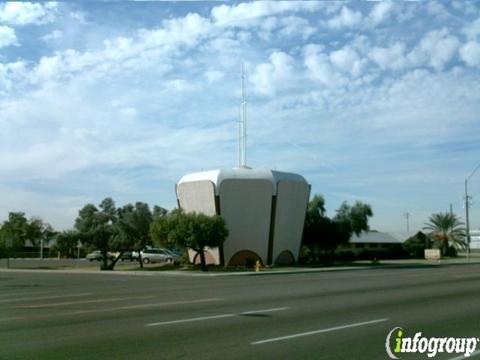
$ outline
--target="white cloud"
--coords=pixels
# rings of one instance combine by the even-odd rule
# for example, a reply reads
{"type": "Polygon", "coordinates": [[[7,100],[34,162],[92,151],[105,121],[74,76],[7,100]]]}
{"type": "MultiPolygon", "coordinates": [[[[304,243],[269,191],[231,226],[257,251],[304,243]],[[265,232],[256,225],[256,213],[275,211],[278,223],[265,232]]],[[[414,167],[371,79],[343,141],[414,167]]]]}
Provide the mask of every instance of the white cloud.
{"type": "Polygon", "coordinates": [[[471,66],[479,66],[480,64],[480,43],[474,41],[470,41],[464,45],[460,48],[460,55],[461,59],[471,66]]]}
{"type": "Polygon", "coordinates": [[[0,63],[0,95],[7,99],[7,94],[11,96],[17,93],[14,89],[15,85],[24,81],[28,73],[25,61],[17,61],[13,62],[4,64],[0,63]]]}
{"type": "Polygon", "coordinates": [[[422,39],[419,44],[407,57],[413,66],[429,65],[438,71],[442,70],[447,63],[453,58],[460,44],[459,40],[454,36],[451,35],[447,29],[443,28],[443,29],[428,32],[422,39]]]}
{"type": "MultiPolygon", "coordinates": [[[[72,43],[71,15],[47,28],[29,28],[28,60],[12,61],[8,53],[0,58],[0,169],[0,211],[18,209],[69,225],[82,204],[110,195],[120,202],[152,200],[163,206],[175,206],[174,184],[185,172],[235,165],[240,62],[246,65],[249,120],[249,164],[254,167],[271,166],[304,174],[312,185],[312,193],[365,195],[379,213],[385,214],[381,198],[406,207],[404,200],[387,193],[407,179],[414,198],[428,214],[432,203],[415,187],[418,182],[427,183],[437,194],[442,193],[443,171],[458,173],[465,164],[463,154],[473,161],[476,155],[480,93],[478,42],[475,21],[463,29],[451,18],[444,25],[435,18],[426,20],[426,4],[394,4],[411,17],[399,24],[397,10],[382,9],[383,4],[359,3],[321,3],[321,11],[307,15],[309,3],[280,3],[280,9],[275,8],[276,3],[253,3],[216,6],[226,10],[225,19],[194,14],[176,17],[173,11],[169,20],[143,23],[138,16],[115,22],[89,11],[89,4],[81,5],[91,26],[76,28],[72,43]],[[471,149],[462,150],[462,161],[442,143],[462,141],[471,136],[471,149]],[[41,37],[54,29],[63,32],[62,41],[45,44],[41,37]],[[334,31],[327,28],[314,29],[335,17],[334,31]],[[444,161],[432,172],[431,155],[444,161]],[[67,205],[60,205],[64,193],[75,200],[67,205]],[[41,210],[44,203],[54,204],[56,211],[41,210]],[[368,19],[382,24],[381,29],[373,30],[368,19]],[[342,184],[342,179],[356,178],[355,184],[342,184]],[[425,167],[436,176],[425,180],[425,167]],[[18,194],[25,189],[36,189],[30,194],[18,194]],[[246,27],[230,27],[237,21],[246,27]],[[424,155],[423,162],[411,165],[424,155]],[[434,30],[443,25],[449,30],[434,30]],[[34,197],[43,194],[38,203],[34,197]]],[[[61,4],[66,13],[77,6],[61,4]]],[[[449,189],[447,196],[453,199],[455,190],[449,189]]],[[[335,198],[334,207],[345,199],[335,198]]],[[[105,6],[119,6],[114,2],[105,6]]]]}
{"type": "Polygon", "coordinates": [[[392,14],[394,10],[394,3],[390,1],[382,1],[376,4],[375,4],[370,13],[368,17],[368,20],[372,22],[375,25],[379,24],[383,22],[389,18],[392,14]]]}
{"type": "Polygon", "coordinates": [[[291,83],[294,63],[294,59],[289,55],[283,52],[273,52],[269,57],[269,63],[262,63],[256,66],[255,70],[250,77],[251,82],[254,84],[254,91],[259,94],[268,95],[274,95],[278,90],[286,88],[292,85],[291,83]]]}
{"type": "Polygon", "coordinates": [[[316,32],[316,28],[310,25],[309,21],[303,18],[296,16],[289,16],[281,19],[280,22],[280,28],[279,32],[280,36],[285,37],[289,37],[297,35],[300,35],[304,40],[307,39],[316,32]]]}
{"type": "Polygon", "coordinates": [[[331,63],[329,57],[323,51],[323,47],[316,44],[309,44],[304,47],[303,53],[304,57],[304,64],[314,78],[322,83],[324,86],[333,88],[343,86],[345,81],[340,74],[337,73],[331,63]]]}
{"type": "Polygon", "coordinates": [[[477,18],[475,21],[467,25],[463,30],[463,32],[467,35],[468,39],[475,40],[480,36],[480,18],[477,18]]]}
{"type": "Polygon", "coordinates": [[[405,44],[400,42],[396,42],[388,47],[373,47],[370,51],[368,55],[371,60],[372,60],[383,70],[387,69],[400,70],[406,67],[407,63],[405,58],[405,54],[406,48],[405,44]]]}
{"type": "Polygon", "coordinates": [[[343,6],[339,14],[326,22],[327,26],[333,29],[348,28],[352,28],[357,26],[361,24],[363,18],[361,12],[352,10],[345,6],[343,6]]]}
{"type": "Polygon", "coordinates": [[[205,78],[211,83],[217,82],[223,79],[224,78],[224,74],[222,72],[215,70],[207,70],[205,73],[205,78]]]}
{"type": "Polygon", "coordinates": [[[48,42],[60,39],[63,35],[63,32],[59,30],[55,30],[50,33],[42,37],[42,40],[46,42],[48,42]]]}
{"type": "Polygon", "coordinates": [[[330,52],[329,56],[331,63],[338,69],[346,73],[349,73],[353,76],[359,76],[361,73],[362,67],[365,63],[354,49],[348,46],[344,47],[345,48],[330,52]]]}
{"type": "Polygon", "coordinates": [[[52,2],[40,3],[35,3],[15,1],[16,2],[7,2],[0,7],[0,22],[16,26],[20,26],[32,24],[39,25],[54,22],[56,13],[58,7],[57,3],[52,2]]]}
{"type": "Polygon", "coordinates": [[[6,26],[1,26],[0,24],[0,48],[18,44],[17,43],[17,38],[14,29],[10,27],[6,26]]]}
{"type": "Polygon", "coordinates": [[[213,8],[211,14],[214,20],[218,25],[227,26],[243,26],[247,27],[253,24],[257,25],[259,20],[264,17],[290,12],[297,12],[306,11],[310,12],[316,10],[321,6],[321,2],[313,1],[258,1],[229,6],[227,5],[221,5],[213,8]]]}

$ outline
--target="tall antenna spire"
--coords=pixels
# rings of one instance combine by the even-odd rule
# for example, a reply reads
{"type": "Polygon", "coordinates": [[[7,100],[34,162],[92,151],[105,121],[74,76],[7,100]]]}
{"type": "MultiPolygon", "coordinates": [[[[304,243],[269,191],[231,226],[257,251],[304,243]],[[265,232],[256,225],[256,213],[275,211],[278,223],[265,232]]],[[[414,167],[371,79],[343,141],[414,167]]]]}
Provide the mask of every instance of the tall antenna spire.
{"type": "Polygon", "coordinates": [[[244,66],[242,62],[241,71],[241,86],[242,98],[240,111],[239,134],[239,167],[246,167],[246,145],[247,141],[246,128],[246,93],[244,81],[244,66]]]}

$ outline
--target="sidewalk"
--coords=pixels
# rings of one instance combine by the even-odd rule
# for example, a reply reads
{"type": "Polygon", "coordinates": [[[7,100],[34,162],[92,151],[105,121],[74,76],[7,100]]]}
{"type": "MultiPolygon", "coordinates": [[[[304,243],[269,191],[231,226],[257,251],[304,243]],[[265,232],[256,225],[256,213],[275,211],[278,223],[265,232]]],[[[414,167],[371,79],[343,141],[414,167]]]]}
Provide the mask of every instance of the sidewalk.
{"type": "Polygon", "coordinates": [[[229,276],[254,276],[309,273],[338,271],[361,270],[384,269],[415,268],[428,267],[454,266],[476,264],[480,264],[480,257],[473,257],[469,259],[463,258],[444,259],[436,261],[417,259],[387,260],[382,260],[375,264],[370,261],[357,261],[350,264],[319,267],[285,267],[263,268],[258,272],[253,271],[235,271],[229,270],[223,271],[216,269],[209,272],[203,272],[195,270],[152,270],[122,269],[111,271],[102,271],[97,268],[81,268],[76,267],[66,268],[52,268],[48,269],[36,268],[0,268],[0,272],[32,272],[66,274],[92,274],[115,275],[150,276],[206,276],[210,277],[229,276]]]}

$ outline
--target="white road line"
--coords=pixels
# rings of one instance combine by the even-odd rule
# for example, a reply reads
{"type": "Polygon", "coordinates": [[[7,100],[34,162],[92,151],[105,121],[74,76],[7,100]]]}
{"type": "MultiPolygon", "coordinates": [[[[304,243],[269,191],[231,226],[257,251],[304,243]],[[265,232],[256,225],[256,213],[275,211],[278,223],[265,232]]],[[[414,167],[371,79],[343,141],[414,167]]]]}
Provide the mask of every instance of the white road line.
{"type": "Polygon", "coordinates": [[[41,294],[45,294],[52,293],[49,291],[46,291],[42,292],[23,292],[17,293],[19,292],[13,293],[6,293],[0,294],[0,297],[17,296],[28,295],[32,295],[32,296],[41,294]]]}
{"type": "MultiPolygon", "coordinates": [[[[463,355],[462,355],[455,357],[448,360],[462,360],[467,358],[463,355]]],[[[480,350],[478,350],[470,354],[470,358],[475,356],[480,355],[480,350]]]]}
{"type": "Polygon", "coordinates": [[[390,320],[387,318],[382,318],[384,319],[379,319],[363,322],[344,325],[323,329],[312,331],[301,333],[294,334],[280,337],[273,338],[252,342],[251,345],[257,345],[274,342],[287,340],[295,338],[313,335],[323,333],[346,329],[351,328],[368,325],[383,322],[390,320]]]}
{"type": "Polygon", "coordinates": [[[146,326],[156,326],[174,324],[199,321],[215,319],[226,318],[233,317],[241,315],[253,314],[270,312],[287,310],[291,308],[288,307],[284,307],[280,308],[274,308],[258,310],[248,311],[237,313],[231,313],[215,315],[183,319],[168,321],[152,323],[146,324],[146,326]]]}
{"type": "Polygon", "coordinates": [[[117,311],[135,309],[139,309],[153,307],[158,307],[174,305],[190,304],[208,302],[221,301],[225,299],[219,298],[208,298],[206,299],[186,300],[182,301],[168,302],[154,303],[134,305],[129,306],[125,306],[113,308],[100,309],[84,310],[79,310],[72,313],[75,314],[82,314],[89,313],[104,312],[117,311]]]}
{"type": "Polygon", "coordinates": [[[71,305],[87,304],[92,303],[97,303],[112,302],[128,300],[137,299],[147,299],[155,297],[155,296],[151,295],[153,296],[135,297],[112,298],[102,299],[86,300],[80,301],[62,302],[58,303],[40,304],[24,306],[19,306],[16,308],[44,308],[60,306],[71,305]]]}
{"type": "Polygon", "coordinates": [[[192,322],[206,320],[222,318],[233,317],[237,315],[233,313],[229,313],[231,314],[225,314],[210,316],[199,317],[186,319],[177,320],[161,322],[146,324],[146,326],[155,326],[171,324],[183,323],[188,322],[192,322]]]}
{"type": "Polygon", "coordinates": [[[61,295],[54,296],[50,296],[31,298],[23,298],[0,300],[0,303],[19,302],[35,301],[42,300],[48,300],[61,298],[80,297],[92,295],[92,293],[81,293],[77,294],[61,295]]]}
{"type": "Polygon", "coordinates": [[[275,308],[260,310],[247,311],[239,313],[242,315],[245,315],[261,313],[267,313],[271,312],[282,311],[290,309],[290,307],[282,307],[278,308],[275,308]]]}
{"type": "Polygon", "coordinates": [[[23,317],[14,317],[10,318],[0,318],[0,322],[4,322],[8,321],[17,320],[26,319],[23,317]]]}

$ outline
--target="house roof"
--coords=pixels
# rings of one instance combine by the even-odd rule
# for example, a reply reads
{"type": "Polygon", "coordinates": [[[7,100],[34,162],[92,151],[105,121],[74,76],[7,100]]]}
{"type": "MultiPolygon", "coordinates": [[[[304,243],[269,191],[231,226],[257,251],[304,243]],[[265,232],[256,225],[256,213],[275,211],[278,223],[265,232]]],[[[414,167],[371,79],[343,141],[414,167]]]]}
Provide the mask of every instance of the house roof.
{"type": "Polygon", "coordinates": [[[350,239],[350,243],[363,243],[386,244],[384,243],[393,244],[401,244],[409,237],[407,236],[405,237],[399,234],[393,234],[381,232],[371,231],[373,232],[363,232],[358,236],[354,234],[350,239]]]}

